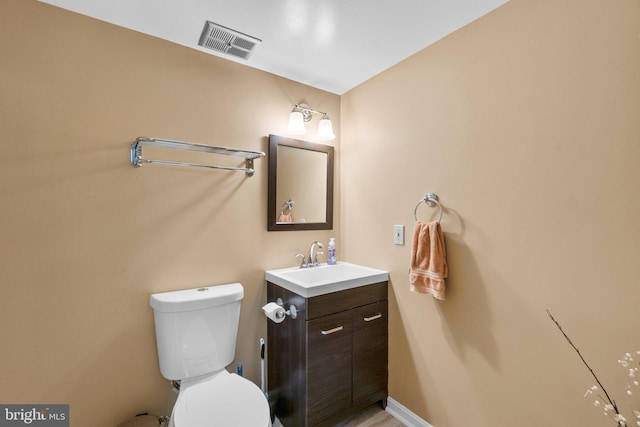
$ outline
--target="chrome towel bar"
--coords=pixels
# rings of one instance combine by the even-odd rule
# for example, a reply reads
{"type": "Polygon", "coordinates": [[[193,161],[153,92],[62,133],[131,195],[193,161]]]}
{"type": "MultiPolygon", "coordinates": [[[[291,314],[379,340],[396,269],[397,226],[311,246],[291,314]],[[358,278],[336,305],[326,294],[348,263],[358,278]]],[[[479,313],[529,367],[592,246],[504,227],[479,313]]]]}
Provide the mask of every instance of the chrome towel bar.
{"type": "Polygon", "coordinates": [[[131,143],[131,163],[133,167],[139,167],[144,163],[151,163],[167,165],[197,167],[238,171],[244,171],[249,176],[254,175],[253,162],[254,159],[264,157],[266,153],[214,146],[196,143],[156,138],[144,137],[138,137],[135,141],[131,143]],[[198,151],[213,154],[239,156],[245,159],[245,168],[181,162],[162,160],[144,159],[142,156],[142,150],[144,146],[149,146],[179,150],[198,151]]]}

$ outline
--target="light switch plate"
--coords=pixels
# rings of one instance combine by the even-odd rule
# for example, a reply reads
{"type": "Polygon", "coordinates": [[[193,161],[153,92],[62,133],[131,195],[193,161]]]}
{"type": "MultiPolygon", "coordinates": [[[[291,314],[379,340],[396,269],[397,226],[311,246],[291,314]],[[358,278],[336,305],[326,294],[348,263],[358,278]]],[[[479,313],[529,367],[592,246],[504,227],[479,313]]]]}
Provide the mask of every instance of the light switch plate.
{"type": "Polygon", "coordinates": [[[397,245],[404,245],[404,225],[394,225],[394,244],[397,245]]]}

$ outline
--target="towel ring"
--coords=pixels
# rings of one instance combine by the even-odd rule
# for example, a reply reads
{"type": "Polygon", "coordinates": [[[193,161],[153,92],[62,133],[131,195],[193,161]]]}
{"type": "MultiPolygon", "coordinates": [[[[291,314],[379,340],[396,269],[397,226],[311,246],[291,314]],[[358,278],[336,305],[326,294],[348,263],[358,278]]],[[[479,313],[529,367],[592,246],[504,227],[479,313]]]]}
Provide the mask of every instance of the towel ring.
{"type": "Polygon", "coordinates": [[[440,223],[442,218],[443,211],[441,206],[439,202],[438,203],[438,198],[437,194],[433,193],[427,193],[422,199],[418,201],[414,210],[414,217],[416,221],[418,221],[417,216],[417,210],[420,204],[424,202],[431,206],[437,205],[439,209],[439,217],[437,222],[440,223]]]}
{"type": "Polygon", "coordinates": [[[284,215],[290,215],[292,210],[293,204],[294,206],[294,201],[291,199],[287,200],[289,201],[284,202],[281,208],[281,214],[284,215]]]}

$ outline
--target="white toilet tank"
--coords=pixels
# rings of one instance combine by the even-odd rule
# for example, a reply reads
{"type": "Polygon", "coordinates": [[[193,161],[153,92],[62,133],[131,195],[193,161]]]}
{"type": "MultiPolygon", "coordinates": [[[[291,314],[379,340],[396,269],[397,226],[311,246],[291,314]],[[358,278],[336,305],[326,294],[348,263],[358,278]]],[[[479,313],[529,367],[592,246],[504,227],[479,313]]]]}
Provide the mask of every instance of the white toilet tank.
{"type": "Polygon", "coordinates": [[[177,380],[191,378],[222,370],[234,360],[241,302],[244,294],[242,285],[238,283],[154,294],[150,298],[150,305],[153,307],[158,355],[161,373],[166,379],[177,380]]]}

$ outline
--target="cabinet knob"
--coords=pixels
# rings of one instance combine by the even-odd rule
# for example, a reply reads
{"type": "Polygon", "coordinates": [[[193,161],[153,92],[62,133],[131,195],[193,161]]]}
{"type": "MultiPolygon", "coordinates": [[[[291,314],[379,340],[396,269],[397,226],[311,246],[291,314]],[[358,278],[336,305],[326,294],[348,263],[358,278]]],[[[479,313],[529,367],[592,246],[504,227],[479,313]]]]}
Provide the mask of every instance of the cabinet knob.
{"type": "Polygon", "coordinates": [[[380,318],[382,317],[382,314],[380,313],[376,313],[378,314],[368,317],[364,317],[363,319],[365,322],[369,322],[380,318]]]}

